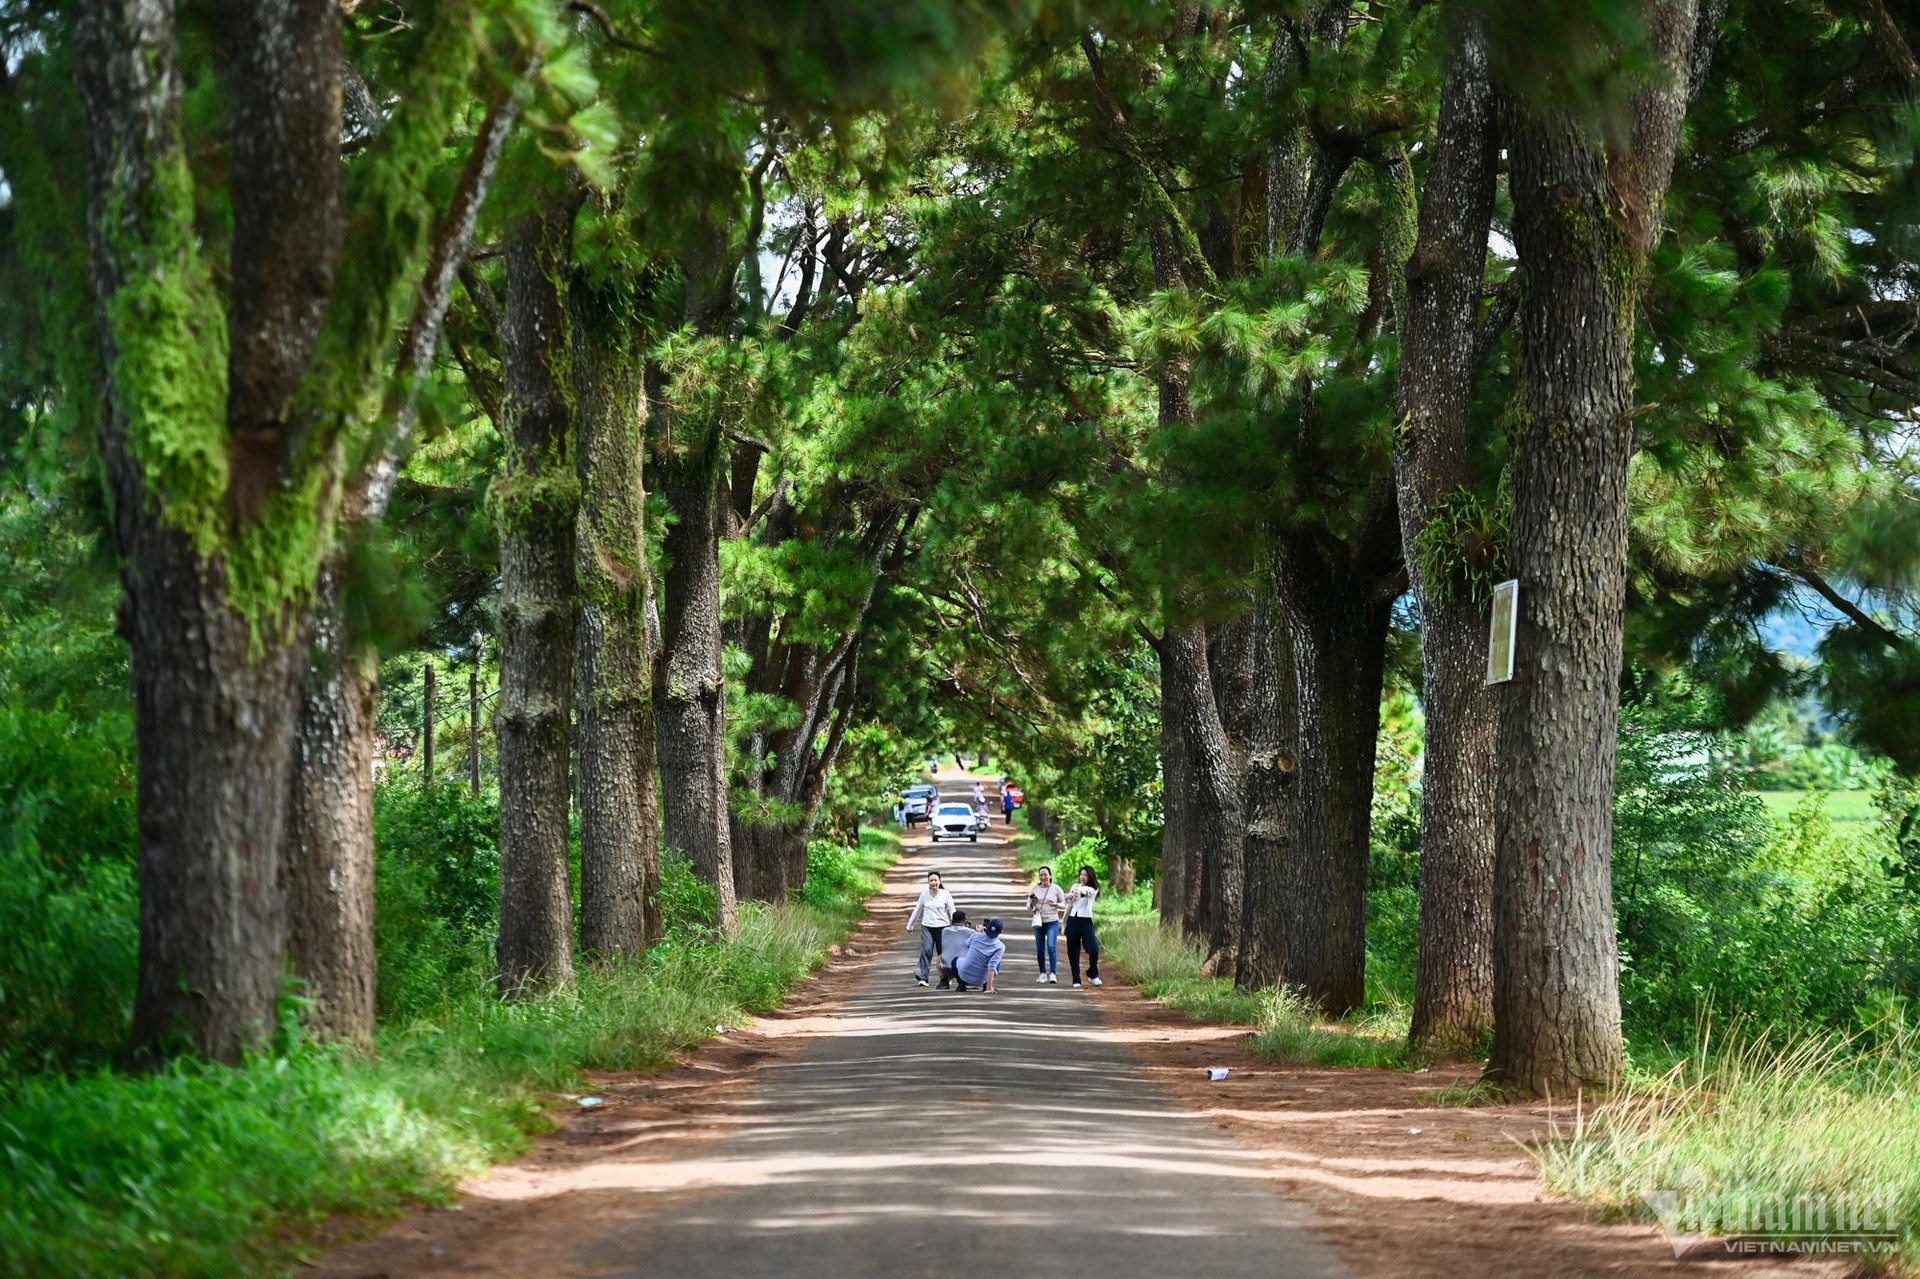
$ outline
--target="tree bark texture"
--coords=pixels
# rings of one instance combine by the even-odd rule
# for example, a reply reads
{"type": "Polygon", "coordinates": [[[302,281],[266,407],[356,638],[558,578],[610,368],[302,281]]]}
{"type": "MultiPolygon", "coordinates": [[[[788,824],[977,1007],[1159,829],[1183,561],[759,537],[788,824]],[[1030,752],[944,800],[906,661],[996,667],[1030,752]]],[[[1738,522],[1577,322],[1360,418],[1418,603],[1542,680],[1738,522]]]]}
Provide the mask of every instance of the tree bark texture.
{"type": "Polygon", "coordinates": [[[1489,219],[1492,211],[1496,166],[1494,104],[1485,37],[1476,15],[1459,15],[1442,90],[1439,124],[1419,211],[1418,236],[1404,270],[1395,460],[1403,549],[1421,616],[1425,758],[1421,808],[1418,954],[1411,1041],[1417,1050],[1438,1056],[1476,1054],[1492,1024],[1494,797],[1497,699],[1483,680],[1487,621],[1484,608],[1444,570],[1431,581],[1419,550],[1422,537],[1447,498],[1474,490],[1470,412],[1489,219]]]}
{"type": "Polygon", "coordinates": [[[233,181],[228,383],[228,506],[240,520],[259,518],[300,441],[293,405],[321,330],[344,232],[340,143],[342,114],[340,16],[336,0],[223,0],[216,6],[222,46],[223,78],[234,100],[233,171],[244,179],[233,181]]]}
{"type": "Polygon", "coordinates": [[[1565,112],[1522,96],[1538,86],[1505,85],[1515,237],[1529,286],[1520,314],[1525,424],[1515,465],[1510,555],[1520,587],[1515,677],[1501,690],[1494,973],[1495,1034],[1488,1075],[1517,1095],[1562,1095],[1615,1082],[1622,1060],[1617,960],[1610,880],[1613,787],[1628,533],[1635,292],[1658,227],[1685,104],[1695,13],[1693,0],[1667,0],[1647,6],[1652,65],[1633,95],[1629,135],[1609,148],[1565,112]]]}
{"type": "Polygon", "coordinates": [[[1258,645],[1251,607],[1247,613],[1208,627],[1207,661],[1215,711],[1227,752],[1226,784],[1235,800],[1229,829],[1222,833],[1223,842],[1206,878],[1206,931],[1209,953],[1206,970],[1214,976],[1235,976],[1244,915],[1245,843],[1244,787],[1261,673],[1255,664],[1258,645]]]}
{"type": "Polygon", "coordinates": [[[600,339],[588,314],[575,315],[575,371],[578,399],[578,464],[581,486],[576,568],[581,597],[575,673],[580,777],[581,875],[581,946],[589,955],[612,956],[641,952],[660,935],[657,792],[651,678],[645,614],[647,574],[642,533],[643,380],[639,356],[600,339]]]}
{"type": "Polygon", "coordinates": [[[1291,885],[1299,910],[1300,931],[1290,941],[1286,979],[1336,1017],[1364,1003],[1366,907],[1373,770],[1390,603],[1373,598],[1363,581],[1342,566],[1329,565],[1309,533],[1293,532],[1281,537],[1282,582],[1296,670],[1299,766],[1295,803],[1297,875],[1291,885]]]}
{"type": "MultiPolygon", "coordinates": [[[[286,148],[270,165],[279,190],[235,195],[226,315],[198,241],[181,122],[172,4],[91,0],[77,12],[77,75],[88,141],[90,250],[105,383],[100,438],[125,591],[121,628],[129,644],[137,742],[141,945],[133,1049],[146,1057],[185,1047],[233,1062],[274,1027],[286,924],[280,865],[308,581],[287,588],[238,581],[233,567],[250,552],[274,555],[254,464],[261,455],[285,463],[298,437],[292,400],[310,362],[340,243],[338,15],[319,0],[219,8],[215,28],[239,112],[233,140],[236,157],[286,148]],[[252,70],[272,64],[280,72],[268,83],[247,83],[252,70]],[[200,459],[222,451],[228,468],[210,472],[200,459]]],[[[296,505],[273,512],[295,537],[314,533],[322,513],[296,505]]],[[[288,476],[302,486],[325,476],[310,467],[288,476]]],[[[298,559],[272,568],[299,574],[298,559]]]]}
{"type": "Polygon", "coordinates": [[[576,199],[550,196],[536,211],[521,215],[509,229],[506,248],[506,299],[502,340],[507,440],[506,467],[492,494],[500,540],[501,588],[497,613],[500,636],[501,687],[495,721],[500,775],[500,896],[498,958],[502,991],[516,997],[569,987],[574,979],[572,909],[569,880],[570,728],[575,640],[576,542],[581,489],[574,465],[575,411],[568,290],[576,199]]]}
{"type": "Polygon", "coordinates": [[[1250,618],[1256,678],[1251,697],[1248,746],[1243,786],[1245,817],[1244,854],[1244,895],[1241,937],[1235,972],[1236,988],[1248,991],[1272,986],[1286,978],[1288,946],[1299,930],[1294,828],[1295,785],[1298,769],[1297,689],[1291,635],[1270,570],[1256,589],[1250,618]]]}
{"type": "Polygon", "coordinates": [[[718,550],[729,515],[718,463],[719,440],[675,441],[687,454],[663,460],[654,469],[663,476],[661,490],[675,518],[666,535],[661,657],[655,666],[654,701],[661,782],[664,842],[688,858],[696,875],[717,891],[719,926],[730,936],[738,926],[725,754],[725,690],[721,662],[721,607],[718,550]]]}
{"type": "MultiPolygon", "coordinates": [[[[1182,925],[1187,934],[1212,944],[1215,922],[1208,910],[1209,898],[1221,899],[1220,879],[1234,880],[1228,892],[1237,908],[1239,891],[1238,872],[1242,834],[1238,773],[1214,696],[1207,651],[1207,634],[1205,626],[1193,622],[1169,626],[1164,642],[1168,658],[1162,679],[1170,674],[1183,688],[1179,699],[1192,832],[1196,838],[1186,855],[1187,879],[1182,925]]],[[[1230,949],[1215,964],[1230,961],[1230,949]]]]}
{"type": "Polygon", "coordinates": [[[322,569],[306,666],[290,782],[290,805],[285,839],[289,958],[310,1003],[306,1016],[308,1031],[318,1038],[370,1044],[375,1027],[377,988],[374,918],[373,766],[378,669],[376,653],[348,642],[340,600],[339,562],[332,558],[322,569]]]}

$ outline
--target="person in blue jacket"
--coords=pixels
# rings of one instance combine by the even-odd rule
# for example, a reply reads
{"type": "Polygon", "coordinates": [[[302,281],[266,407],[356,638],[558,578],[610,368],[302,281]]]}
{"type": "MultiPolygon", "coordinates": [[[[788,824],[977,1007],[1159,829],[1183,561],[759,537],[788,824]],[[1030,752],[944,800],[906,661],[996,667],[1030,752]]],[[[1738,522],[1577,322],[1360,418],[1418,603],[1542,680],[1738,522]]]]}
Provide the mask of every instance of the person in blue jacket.
{"type": "Polygon", "coordinates": [[[1004,926],[1001,920],[992,918],[987,920],[983,930],[973,934],[966,951],[958,960],[950,971],[957,991],[966,991],[970,985],[993,992],[995,975],[1006,952],[1006,946],[1001,937],[1004,926]]]}

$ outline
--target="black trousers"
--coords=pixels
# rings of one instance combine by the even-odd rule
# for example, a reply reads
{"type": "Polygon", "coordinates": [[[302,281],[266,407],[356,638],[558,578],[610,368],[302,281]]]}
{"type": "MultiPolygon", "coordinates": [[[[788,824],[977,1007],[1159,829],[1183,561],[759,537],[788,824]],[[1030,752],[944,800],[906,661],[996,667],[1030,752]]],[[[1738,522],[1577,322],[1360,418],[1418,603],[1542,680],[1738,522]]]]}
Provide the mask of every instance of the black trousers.
{"type": "Polygon", "coordinates": [[[1099,945],[1092,918],[1070,916],[1066,921],[1066,941],[1072,981],[1077,984],[1080,980],[1080,957],[1083,944],[1088,957],[1087,977],[1098,978],[1099,945]]]}

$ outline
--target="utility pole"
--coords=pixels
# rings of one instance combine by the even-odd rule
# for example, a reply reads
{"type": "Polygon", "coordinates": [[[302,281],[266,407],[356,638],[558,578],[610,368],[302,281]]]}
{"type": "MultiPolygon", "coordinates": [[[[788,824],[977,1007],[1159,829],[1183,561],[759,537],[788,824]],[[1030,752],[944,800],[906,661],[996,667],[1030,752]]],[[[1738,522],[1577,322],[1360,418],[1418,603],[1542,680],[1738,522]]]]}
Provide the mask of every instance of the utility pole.
{"type": "Polygon", "coordinates": [[[469,676],[469,755],[468,764],[470,793],[476,797],[480,794],[481,774],[480,672],[483,652],[481,635],[476,632],[474,639],[474,664],[469,676]]]}
{"type": "Polygon", "coordinates": [[[434,665],[429,661],[424,667],[423,741],[423,768],[425,783],[430,786],[433,780],[434,762],[434,727],[436,692],[436,678],[434,665]]]}

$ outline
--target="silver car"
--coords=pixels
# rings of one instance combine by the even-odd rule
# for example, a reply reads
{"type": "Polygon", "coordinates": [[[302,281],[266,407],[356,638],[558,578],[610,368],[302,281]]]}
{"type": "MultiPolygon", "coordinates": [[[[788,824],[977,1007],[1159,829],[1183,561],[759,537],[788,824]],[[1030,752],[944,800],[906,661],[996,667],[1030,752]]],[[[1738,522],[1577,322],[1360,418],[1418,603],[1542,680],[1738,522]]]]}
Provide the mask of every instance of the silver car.
{"type": "Polygon", "coordinates": [[[975,810],[965,803],[944,803],[939,805],[931,821],[931,839],[937,843],[943,835],[954,838],[964,837],[977,843],[978,829],[975,810]]]}

